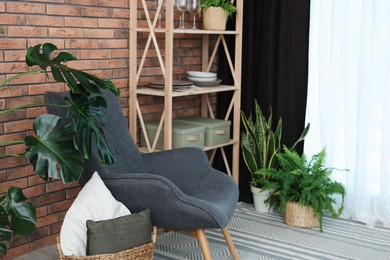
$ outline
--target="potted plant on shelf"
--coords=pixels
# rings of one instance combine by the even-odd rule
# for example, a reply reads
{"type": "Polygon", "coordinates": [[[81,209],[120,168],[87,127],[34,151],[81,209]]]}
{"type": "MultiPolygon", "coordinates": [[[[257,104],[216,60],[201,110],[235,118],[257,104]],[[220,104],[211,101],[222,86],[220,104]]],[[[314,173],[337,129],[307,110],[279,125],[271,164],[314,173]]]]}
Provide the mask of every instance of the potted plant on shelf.
{"type": "MultiPolygon", "coordinates": [[[[17,74],[0,82],[0,88],[4,87],[14,79],[33,74],[45,73],[48,77],[50,72],[55,81],[64,83],[69,87],[71,98],[68,102],[68,116],[72,118],[68,124],[62,126],[58,123],[63,119],[52,114],[42,114],[33,121],[33,135],[28,135],[22,140],[15,140],[4,142],[0,142],[0,146],[24,144],[26,148],[25,152],[21,154],[0,154],[0,159],[7,157],[27,157],[29,163],[33,165],[35,171],[44,181],[48,182],[52,179],[61,179],[65,183],[78,181],[83,171],[84,159],[90,158],[92,138],[96,139],[101,162],[108,164],[113,164],[115,160],[107,144],[102,128],[106,120],[106,102],[100,91],[108,89],[118,96],[120,92],[111,81],[106,81],[82,71],[68,67],[65,62],[77,59],[72,54],[65,52],[58,52],[56,46],[48,43],[27,48],[26,62],[33,70],[17,74]]],[[[8,243],[14,236],[24,236],[33,232],[36,228],[36,212],[34,207],[27,199],[19,187],[10,187],[0,198],[0,258],[7,253],[8,243]]],[[[37,107],[54,104],[28,104],[0,111],[0,115],[31,107],[37,107]]]]}
{"type": "Polygon", "coordinates": [[[234,1],[228,0],[202,0],[203,20],[204,25],[204,29],[209,30],[226,30],[226,24],[228,17],[232,17],[232,15],[236,12],[236,8],[234,5],[234,1]]]}
{"type": "MultiPolygon", "coordinates": [[[[251,175],[251,190],[253,194],[255,210],[259,212],[270,212],[272,207],[268,207],[264,201],[269,198],[269,197],[273,190],[263,186],[270,181],[272,180],[267,180],[268,176],[261,174],[260,170],[265,169],[279,169],[279,163],[277,154],[280,153],[281,147],[282,123],[282,118],[279,119],[275,131],[272,127],[272,109],[270,109],[270,115],[268,119],[266,119],[257,101],[255,101],[255,120],[251,114],[247,117],[244,112],[241,112],[241,116],[244,129],[241,135],[241,144],[243,159],[251,175]]],[[[300,142],[303,140],[308,132],[310,125],[308,124],[302,133],[300,137],[293,146],[293,148],[300,142]]]]}
{"type": "Polygon", "coordinates": [[[345,189],[342,184],[331,179],[330,177],[334,168],[325,167],[325,161],[326,155],[325,148],[308,160],[305,154],[299,156],[295,150],[284,147],[283,153],[277,154],[280,164],[280,169],[264,169],[259,172],[265,177],[265,188],[274,190],[271,196],[266,202],[272,206],[275,202],[279,202],[280,209],[286,224],[297,227],[305,227],[309,228],[319,226],[322,233],[322,218],[325,213],[329,213],[335,218],[339,216],[342,212],[344,203],[345,189]],[[334,208],[335,198],[332,196],[336,194],[341,195],[341,206],[337,209],[334,208]]]}

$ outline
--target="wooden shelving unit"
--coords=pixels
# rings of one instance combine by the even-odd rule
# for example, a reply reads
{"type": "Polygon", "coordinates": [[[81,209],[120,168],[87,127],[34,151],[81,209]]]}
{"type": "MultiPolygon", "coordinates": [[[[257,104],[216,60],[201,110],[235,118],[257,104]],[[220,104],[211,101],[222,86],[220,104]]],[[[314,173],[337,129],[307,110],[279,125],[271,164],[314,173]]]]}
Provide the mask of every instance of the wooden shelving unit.
{"type": "MultiPolygon", "coordinates": [[[[129,116],[130,120],[129,131],[136,142],[137,134],[137,118],[139,119],[141,130],[146,136],[146,131],[144,122],[138,101],[137,95],[148,95],[164,97],[164,111],[157,131],[159,136],[162,129],[164,129],[164,150],[171,149],[172,141],[172,109],[175,96],[179,97],[193,95],[200,95],[202,100],[201,109],[201,116],[215,118],[208,94],[228,91],[233,92],[232,98],[224,119],[227,120],[231,115],[233,120],[232,129],[232,139],[227,143],[211,147],[205,147],[204,151],[212,151],[209,161],[213,161],[216,151],[220,150],[225,163],[227,173],[238,183],[239,156],[240,120],[241,59],[242,37],[242,26],[243,0],[238,0],[236,4],[237,10],[235,31],[229,31],[193,30],[189,29],[181,30],[174,28],[174,11],[173,6],[174,0],[166,0],[166,15],[165,24],[166,28],[160,29],[156,29],[157,20],[158,14],[151,19],[146,0],[139,1],[130,1],[130,50],[129,65],[130,69],[129,78],[129,116]],[[222,44],[224,48],[234,82],[233,86],[223,85],[215,87],[207,87],[195,90],[183,91],[176,91],[172,90],[173,73],[173,53],[175,34],[198,34],[202,35],[202,71],[210,71],[213,62],[217,53],[218,47],[222,44]],[[152,43],[155,47],[156,52],[165,81],[165,86],[164,90],[141,87],[138,84],[145,60],[152,43]],[[149,33],[142,56],[137,66],[137,39],[138,33],[149,33]],[[139,4],[141,4],[145,15],[148,27],[144,28],[138,27],[137,10],[139,4]],[[227,47],[224,35],[233,35],[235,38],[235,56],[232,58],[227,47]],[[163,59],[157,40],[156,34],[164,34],[165,38],[165,54],[163,59]],[[227,146],[232,146],[232,157],[229,161],[223,149],[227,146]],[[209,53],[210,45],[210,35],[218,35],[211,53],[209,53]]],[[[148,147],[144,147],[140,150],[147,152],[155,151],[153,144],[148,140],[146,140],[148,147]]],[[[157,14],[161,12],[162,4],[156,10],[157,14]]]]}

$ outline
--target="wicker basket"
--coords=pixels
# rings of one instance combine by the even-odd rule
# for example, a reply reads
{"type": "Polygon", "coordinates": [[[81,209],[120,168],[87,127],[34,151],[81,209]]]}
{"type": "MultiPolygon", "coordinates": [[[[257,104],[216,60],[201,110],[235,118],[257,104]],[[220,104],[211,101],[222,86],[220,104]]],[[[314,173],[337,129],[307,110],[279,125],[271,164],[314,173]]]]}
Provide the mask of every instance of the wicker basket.
{"type": "Polygon", "coordinates": [[[203,11],[203,19],[204,29],[209,30],[225,30],[226,28],[226,23],[228,18],[228,14],[227,13],[223,8],[219,7],[210,7],[203,11]]]}
{"type": "Polygon", "coordinates": [[[103,254],[87,256],[65,256],[62,251],[59,237],[57,237],[57,248],[60,260],[115,260],[134,259],[151,260],[154,254],[154,250],[157,234],[157,228],[153,226],[152,238],[152,242],[144,245],[127,250],[116,253],[108,254],[103,254]]]}
{"type": "Polygon", "coordinates": [[[284,215],[284,222],[290,226],[308,228],[318,227],[319,225],[318,217],[316,217],[311,206],[299,206],[298,203],[294,202],[288,202],[286,206],[286,211],[284,215]]]}

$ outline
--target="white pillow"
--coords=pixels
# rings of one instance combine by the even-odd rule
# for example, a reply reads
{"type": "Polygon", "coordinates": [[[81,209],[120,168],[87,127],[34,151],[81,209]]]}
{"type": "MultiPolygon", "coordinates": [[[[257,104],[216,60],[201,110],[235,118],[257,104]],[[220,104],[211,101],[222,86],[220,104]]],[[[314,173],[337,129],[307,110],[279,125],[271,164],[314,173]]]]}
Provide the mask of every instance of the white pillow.
{"type": "Polygon", "coordinates": [[[61,247],[64,255],[85,256],[86,254],[87,232],[86,221],[89,220],[97,221],[116,218],[130,214],[130,211],[120,202],[116,200],[101,179],[97,172],[95,172],[89,181],[85,185],[67,212],[64,219],[60,234],[61,247]]]}

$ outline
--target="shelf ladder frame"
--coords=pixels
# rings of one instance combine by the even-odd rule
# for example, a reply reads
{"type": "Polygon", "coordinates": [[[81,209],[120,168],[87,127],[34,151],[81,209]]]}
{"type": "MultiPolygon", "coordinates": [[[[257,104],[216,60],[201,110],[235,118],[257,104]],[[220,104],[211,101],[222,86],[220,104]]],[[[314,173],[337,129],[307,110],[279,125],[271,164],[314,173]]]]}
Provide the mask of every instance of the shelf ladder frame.
{"type": "MultiPolygon", "coordinates": [[[[133,138],[137,143],[137,120],[131,118],[139,118],[141,129],[145,138],[147,148],[149,152],[154,151],[156,146],[157,140],[163,128],[164,130],[164,150],[172,149],[172,117],[173,103],[172,88],[164,88],[164,108],[154,141],[152,143],[147,139],[146,129],[141,110],[137,98],[137,87],[151,43],[153,43],[165,82],[165,86],[171,86],[173,81],[173,59],[174,19],[173,0],[166,0],[166,23],[164,32],[165,34],[165,56],[163,60],[157,40],[156,33],[156,26],[162,7],[162,0],[157,8],[155,16],[152,21],[147,5],[146,0],[139,1],[130,1],[130,32],[129,39],[130,47],[129,70],[129,130],[133,138]],[[149,34],[145,46],[139,65],[137,65],[138,54],[137,29],[137,22],[138,2],[141,2],[149,30],[149,34]]],[[[242,26],[243,0],[238,0],[236,6],[238,11],[236,15],[236,32],[240,32],[234,34],[235,40],[235,56],[233,62],[227,46],[224,34],[219,34],[215,43],[211,56],[209,56],[210,40],[210,34],[204,34],[202,37],[202,71],[210,71],[216,56],[218,48],[222,43],[234,82],[234,86],[240,86],[241,82],[241,70],[242,26]]],[[[220,149],[225,165],[228,174],[238,183],[240,140],[240,89],[234,91],[233,95],[224,119],[227,120],[232,116],[233,122],[232,126],[233,141],[228,144],[232,146],[232,161],[230,165],[223,146],[213,149],[210,158],[210,162],[212,162],[218,149],[220,149]]],[[[215,118],[209,96],[209,94],[201,94],[201,115],[205,117],[215,118]]]]}

